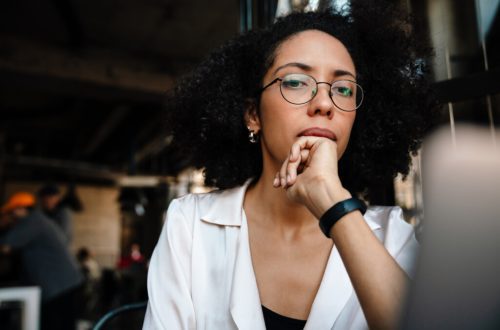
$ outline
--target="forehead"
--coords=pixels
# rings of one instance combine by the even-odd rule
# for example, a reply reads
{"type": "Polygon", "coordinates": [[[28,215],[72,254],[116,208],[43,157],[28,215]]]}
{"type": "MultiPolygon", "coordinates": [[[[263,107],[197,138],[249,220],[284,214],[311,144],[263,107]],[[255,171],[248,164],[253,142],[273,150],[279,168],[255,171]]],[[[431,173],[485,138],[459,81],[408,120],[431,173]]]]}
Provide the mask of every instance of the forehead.
{"type": "Polygon", "coordinates": [[[297,62],[306,64],[318,70],[325,69],[334,70],[339,69],[354,70],[354,63],[347,49],[341,41],[334,37],[324,32],[317,30],[307,30],[296,34],[281,43],[276,50],[273,63],[269,71],[273,72],[273,69],[287,63],[297,62]]]}

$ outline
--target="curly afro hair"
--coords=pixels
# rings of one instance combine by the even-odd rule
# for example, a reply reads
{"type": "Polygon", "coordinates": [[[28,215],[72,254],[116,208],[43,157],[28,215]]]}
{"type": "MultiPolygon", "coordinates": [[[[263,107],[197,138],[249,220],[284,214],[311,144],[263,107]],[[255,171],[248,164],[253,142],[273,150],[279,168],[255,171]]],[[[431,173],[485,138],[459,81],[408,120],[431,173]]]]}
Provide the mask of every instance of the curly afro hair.
{"type": "Polygon", "coordinates": [[[412,19],[389,1],[353,1],[348,8],[338,10],[330,8],[321,12],[295,13],[279,19],[267,29],[251,31],[231,40],[216,50],[190,75],[184,78],[170,94],[166,104],[169,130],[173,137],[173,142],[188,158],[187,163],[197,168],[205,168],[205,184],[223,189],[243,184],[248,178],[258,178],[262,170],[262,158],[260,145],[249,143],[244,118],[249,102],[259,103],[259,93],[264,75],[273,62],[277,47],[293,35],[306,30],[316,29],[328,33],[341,41],[349,51],[354,61],[358,75],[358,81],[365,91],[365,99],[357,115],[348,147],[339,163],[339,174],[345,187],[353,194],[362,194],[369,200],[371,189],[400,173],[407,174],[411,160],[410,154],[417,151],[424,135],[434,124],[438,107],[427,80],[427,64],[432,53],[426,38],[417,35],[413,29],[412,19]]]}

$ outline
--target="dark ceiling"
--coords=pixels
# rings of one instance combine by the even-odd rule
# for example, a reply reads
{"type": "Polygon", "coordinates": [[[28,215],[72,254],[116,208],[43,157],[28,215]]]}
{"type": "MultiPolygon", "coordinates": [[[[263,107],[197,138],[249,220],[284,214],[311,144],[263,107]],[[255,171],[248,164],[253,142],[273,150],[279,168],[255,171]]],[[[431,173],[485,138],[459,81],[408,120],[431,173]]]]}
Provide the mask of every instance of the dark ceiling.
{"type": "Polygon", "coordinates": [[[5,180],[112,180],[118,173],[158,175],[175,174],[183,165],[168,149],[168,140],[162,128],[163,117],[162,106],[163,95],[181,75],[198,63],[210,50],[239,31],[239,2],[232,0],[140,0],[113,0],[99,1],[77,0],[57,0],[45,1],[18,0],[2,2],[0,12],[0,156],[0,176],[5,180]]]}
{"type": "MultiPolygon", "coordinates": [[[[165,92],[173,86],[176,80],[198,63],[209,51],[237,33],[241,27],[264,26],[274,19],[277,0],[100,0],[11,0],[0,3],[0,186],[4,181],[43,180],[112,183],[125,174],[154,175],[174,175],[185,166],[181,152],[172,149],[164,129],[164,112],[162,108],[165,92]]],[[[457,102],[455,118],[476,121],[486,121],[477,109],[485,107],[474,103],[467,107],[463,101],[482,100],[485,94],[500,95],[499,39],[500,21],[498,7],[485,41],[489,53],[490,71],[484,71],[482,50],[476,42],[466,44],[462,30],[475,32],[474,1],[468,0],[469,7],[453,3],[454,15],[461,23],[449,27],[456,34],[454,42],[464,46],[468,57],[451,54],[452,65],[473,69],[465,75],[435,83],[435,89],[442,102],[457,102]]],[[[414,16],[430,18],[429,9],[434,0],[410,0],[414,16]]]]}

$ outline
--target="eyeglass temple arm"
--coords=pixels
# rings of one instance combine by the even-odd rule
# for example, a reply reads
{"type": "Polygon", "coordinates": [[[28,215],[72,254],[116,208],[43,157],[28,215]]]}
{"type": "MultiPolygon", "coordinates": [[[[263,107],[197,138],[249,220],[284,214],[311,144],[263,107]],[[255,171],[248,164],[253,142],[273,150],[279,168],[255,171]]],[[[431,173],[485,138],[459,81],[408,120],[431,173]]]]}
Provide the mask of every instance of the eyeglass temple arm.
{"type": "Polygon", "coordinates": [[[259,92],[265,91],[264,90],[278,81],[282,81],[282,79],[280,78],[276,78],[269,83],[263,87],[261,88],[259,92]]]}

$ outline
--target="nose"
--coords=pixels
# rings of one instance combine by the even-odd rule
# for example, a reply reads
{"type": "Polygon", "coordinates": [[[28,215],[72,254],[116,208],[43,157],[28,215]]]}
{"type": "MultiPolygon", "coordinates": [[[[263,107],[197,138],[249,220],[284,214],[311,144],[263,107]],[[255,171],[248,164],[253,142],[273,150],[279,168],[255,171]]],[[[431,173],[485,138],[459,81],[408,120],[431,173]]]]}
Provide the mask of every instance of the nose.
{"type": "Polygon", "coordinates": [[[318,89],[317,93],[309,103],[308,112],[308,116],[315,116],[317,115],[326,116],[330,119],[333,118],[335,107],[334,109],[334,104],[331,97],[331,84],[326,82],[318,82],[318,89]]]}

